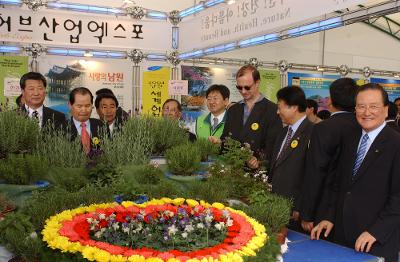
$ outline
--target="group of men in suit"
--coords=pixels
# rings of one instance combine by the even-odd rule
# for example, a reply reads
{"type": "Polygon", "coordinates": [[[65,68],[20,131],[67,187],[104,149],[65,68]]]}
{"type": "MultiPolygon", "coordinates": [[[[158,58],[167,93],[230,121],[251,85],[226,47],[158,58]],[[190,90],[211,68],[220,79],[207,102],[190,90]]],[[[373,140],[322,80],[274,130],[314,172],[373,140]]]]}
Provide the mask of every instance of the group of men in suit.
{"type": "Polygon", "coordinates": [[[47,83],[46,79],[42,74],[35,72],[30,72],[23,75],[20,81],[23,103],[19,105],[19,110],[24,114],[38,122],[39,128],[44,129],[50,128],[64,132],[72,141],[78,137],[81,141],[83,150],[87,153],[94,147],[106,136],[110,136],[110,132],[119,128],[128,117],[126,113],[118,105],[118,101],[110,89],[103,89],[99,90],[96,98],[95,104],[97,112],[101,120],[97,119],[91,117],[93,106],[93,96],[90,90],[84,87],[80,87],[73,89],[69,95],[69,100],[68,105],[70,109],[71,118],[67,120],[64,114],[43,105],[46,94],[46,87],[47,83]]]}
{"type": "Polygon", "coordinates": [[[265,98],[259,91],[260,75],[254,66],[244,66],[236,74],[237,88],[244,99],[227,109],[225,124],[221,138],[210,136],[209,140],[215,143],[221,143],[228,136],[243,143],[248,143],[255,154],[247,163],[248,167],[256,169],[264,159],[269,167],[269,180],[272,185],[272,191],[283,196],[293,199],[293,211],[289,227],[298,230],[308,231],[313,239],[319,239],[323,231],[326,237],[333,231],[331,240],[361,252],[367,252],[384,258],[388,261],[398,261],[400,246],[400,134],[386,124],[389,102],[387,92],[379,84],[368,84],[358,87],[354,80],[349,78],[338,79],[331,84],[328,105],[332,117],[317,124],[312,123],[306,116],[307,102],[304,92],[300,87],[290,86],[280,89],[277,94],[277,105],[265,98]]]}
{"type": "MultiPolygon", "coordinates": [[[[264,162],[269,166],[269,177],[273,192],[292,199],[294,203],[290,227],[309,231],[313,239],[319,239],[323,231],[325,237],[332,233],[335,242],[351,247],[360,252],[366,252],[383,257],[388,261],[397,261],[400,248],[400,134],[386,124],[385,120],[388,115],[388,96],[384,89],[377,84],[367,84],[360,87],[350,78],[338,79],[331,84],[328,104],[332,117],[314,125],[306,116],[307,102],[303,91],[300,87],[290,86],[280,89],[277,94],[277,105],[264,97],[259,90],[261,78],[257,69],[252,66],[244,66],[236,74],[237,88],[244,99],[229,108],[226,113],[224,126],[221,137],[210,136],[209,140],[214,143],[221,143],[228,136],[243,143],[249,144],[255,155],[247,162],[248,167],[256,169],[264,162]]],[[[30,118],[36,118],[41,129],[50,123],[56,128],[65,128],[70,131],[71,138],[80,137],[84,151],[90,150],[90,138],[100,136],[101,132],[109,132],[109,124],[116,124],[110,117],[118,106],[118,101],[109,95],[101,95],[95,103],[99,114],[106,122],[90,118],[93,104],[93,96],[88,89],[82,87],[73,89],[68,100],[72,116],[68,122],[63,114],[43,106],[46,88],[46,79],[40,74],[31,72],[21,77],[21,87],[25,103],[21,108],[30,118]]],[[[163,107],[163,115],[180,119],[181,111],[180,104],[175,100],[167,100],[163,107]]]]}

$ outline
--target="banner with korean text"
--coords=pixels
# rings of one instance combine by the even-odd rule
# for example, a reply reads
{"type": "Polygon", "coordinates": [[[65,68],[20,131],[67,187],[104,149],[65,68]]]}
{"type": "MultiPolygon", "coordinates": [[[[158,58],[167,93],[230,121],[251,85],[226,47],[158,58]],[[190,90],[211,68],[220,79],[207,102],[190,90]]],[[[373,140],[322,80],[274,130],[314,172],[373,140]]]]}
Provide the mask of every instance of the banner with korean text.
{"type": "Polygon", "coordinates": [[[15,98],[21,94],[21,90],[20,88],[19,81],[23,74],[28,72],[28,56],[0,56],[0,110],[14,108],[16,107],[15,98]]]}
{"type": "Polygon", "coordinates": [[[372,83],[377,83],[381,85],[386,91],[388,93],[389,99],[390,101],[394,101],[395,99],[400,97],[400,80],[398,79],[393,79],[375,78],[371,78],[370,81],[372,83]]]}
{"type": "Polygon", "coordinates": [[[147,70],[143,72],[142,93],[142,113],[145,114],[155,116],[162,116],[162,111],[161,113],[163,103],[169,98],[168,91],[168,83],[170,79],[171,73],[170,67],[162,66],[152,66],[147,68],[147,70]]]}
{"type": "Polygon", "coordinates": [[[169,22],[165,21],[133,20],[129,17],[123,16],[96,15],[79,12],[79,15],[72,15],[76,13],[65,11],[59,11],[44,9],[37,12],[32,12],[28,10],[24,10],[19,9],[9,9],[0,11],[0,38],[2,41],[46,44],[50,45],[69,46],[85,48],[91,48],[96,47],[96,49],[107,48],[120,48],[133,47],[137,49],[160,51],[164,51],[170,49],[171,45],[171,34],[172,30],[169,22]]]}
{"type": "MultiPolygon", "coordinates": [[[[50,56],[39,58],[40,71],[46,78],[48,83],[45,104],[54,109],[67,114],[69,113],[68,103],[70,91],[77,87],[86,87],[91,91],[95,99],[96,97],[95,92],[102,88],[108,88],[113,92],[122,108],[129,113],[132,111],[132,68],[131,63],[127,60],[116,60],[92,58],[88,59],[77,59],[72,57],[50,56]]],[[[97,117],[96,110],[92,110],[92,117],[97,117]]]]}
{"type": "Polygon", "coordinates": [[[339,10],[367,2],[364,0],[309,0],[305,1],[293,0],[240,0],[231,5],[221,5],[202,12],[193,18],[188,18],[180,23],[181,32],[180,43],[180,47],[184,52],[231,42],[253,36],[258,36],[263,34],[272,32],[278,28],[287,27],[295,23],[299,23],[308,19],[318,17],[339,10]]]}

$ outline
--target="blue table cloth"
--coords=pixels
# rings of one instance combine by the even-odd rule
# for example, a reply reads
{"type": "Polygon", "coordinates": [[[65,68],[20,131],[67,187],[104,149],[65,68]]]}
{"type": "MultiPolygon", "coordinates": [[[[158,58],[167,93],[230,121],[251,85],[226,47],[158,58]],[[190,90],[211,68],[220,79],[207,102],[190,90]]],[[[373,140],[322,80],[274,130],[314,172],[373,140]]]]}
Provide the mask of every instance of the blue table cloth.
{"type": "Polygon", "coordinates": [[[288,243],[289,251],[283,255],[283,262],[290,262],[314,261],[335,262],[362,262],[383,261],[383,259],[364,253],[357,252],[353,249],[341,246],[327,241],[321,240],[311,240],[308,235],[306,235],[293,231],[289,230],[288,236],[287,238],[292,242],[288,243]]]}

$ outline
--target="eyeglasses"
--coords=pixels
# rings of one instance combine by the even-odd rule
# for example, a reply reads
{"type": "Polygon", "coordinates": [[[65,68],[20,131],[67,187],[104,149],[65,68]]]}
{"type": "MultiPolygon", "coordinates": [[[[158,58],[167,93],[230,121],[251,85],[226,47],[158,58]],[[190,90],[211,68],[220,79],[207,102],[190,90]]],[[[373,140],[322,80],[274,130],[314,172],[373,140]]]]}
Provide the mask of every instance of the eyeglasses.
{"type": "Polygon", "coordinates": [[[254,83],[250,86],[242,86],[236,85],[236,88],[241,91],[244,89],[248,91],[251,89],[254,84],[254,83]]]}
{"type": "Polygon", "coordinates": [[[355,108],[357,112],[364,112],[368,109],[370,112],[375,113],[379,111],[382,107],[383,106],[371,105],[357,105],[355,108]]]}

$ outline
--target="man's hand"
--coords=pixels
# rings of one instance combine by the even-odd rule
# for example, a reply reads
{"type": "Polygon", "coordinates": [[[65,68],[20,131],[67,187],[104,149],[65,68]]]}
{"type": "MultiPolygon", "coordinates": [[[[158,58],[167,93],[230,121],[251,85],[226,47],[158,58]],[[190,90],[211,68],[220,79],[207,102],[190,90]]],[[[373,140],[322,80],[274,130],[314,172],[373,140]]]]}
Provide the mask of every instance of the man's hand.
{"type": "Polygon", "coordinates": [[[302,220],[301,223],[301,225],[304,231],[305,230],[307,232],[311,232],[312,228],[313,230],[314,224],[312,221],[308,222],[310,221],[306,221],[302,220]]]}
{"type": "Polygon", "coordinates": [[[366,231],[364,231],[357,239],[355,245],[355,250],[359,252],[368,252],[371,250],[372,245],[376,242],[376,238],[374,238],[371,234],[366,231]],[[364,250],[365,248],[365,251],[364,250]]]}
{"type": "Polygon", "coordinates": [[[209,136],[208,139],[211,143],[216,144],[221,144],[221,140],[218,138],[213,136],[209,136]]]}
{"type": "Polygon", "coordinates": [[[247,162],[247,164],[251,169],[255,169],[259,168],[259,163],[256,157],[252,156],[247,162]]]}
{"type": "Polygon", "coordinates": [[[333,223],[327,220],[323,220],[316,226],[311,230],[311,234],[310,235],[311,239],[316,240],[314,239],[319,240],[320,234],[321,234],[323,230],[325,230],[324,237],[327,237],[331,231],[334,225],[333,223]]]}

